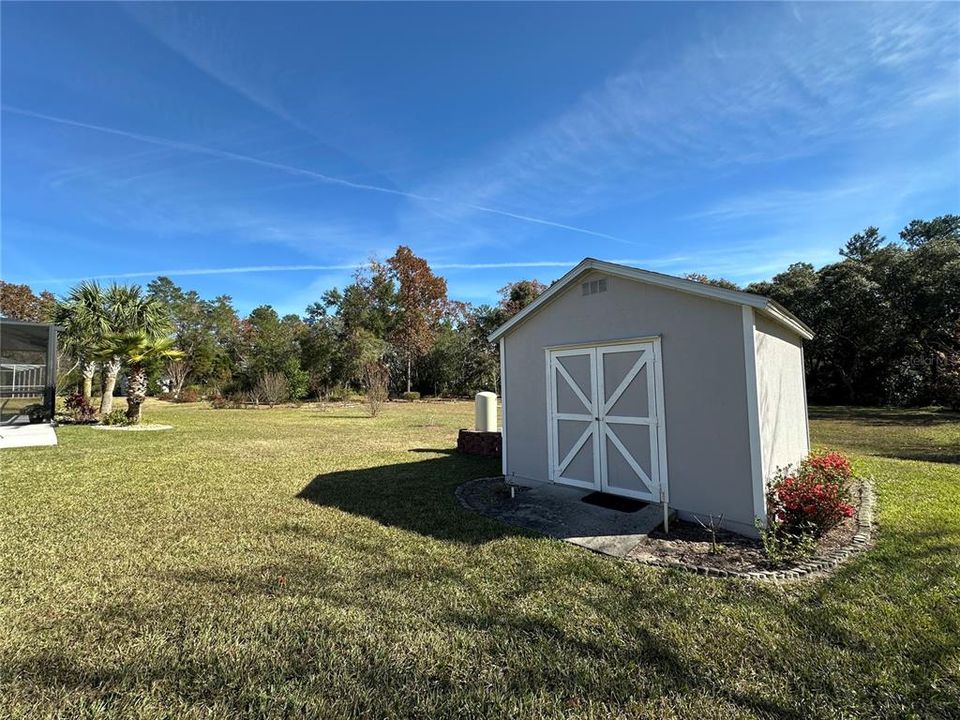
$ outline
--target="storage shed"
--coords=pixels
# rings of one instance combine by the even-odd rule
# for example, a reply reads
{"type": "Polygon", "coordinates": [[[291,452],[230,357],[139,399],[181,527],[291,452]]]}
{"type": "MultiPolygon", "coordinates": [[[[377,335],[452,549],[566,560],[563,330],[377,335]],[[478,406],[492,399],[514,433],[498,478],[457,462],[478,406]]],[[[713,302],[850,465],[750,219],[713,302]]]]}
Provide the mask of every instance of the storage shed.
{"type": "Polygon", "coordinates": [[[765,490],[777,468],[798,462],[810,450],[802,341],[813,337],[810,329],[779,305],[765,297],[588,258],[557,281],[536,300],[489,336],[500,345],[503,410],[503,474],[516,483],[552,482],[654,502],[665,502],[683,518],[723,516],[723,525],[742,533],[755,534],[755,518],[766,521],[765,490]]]}

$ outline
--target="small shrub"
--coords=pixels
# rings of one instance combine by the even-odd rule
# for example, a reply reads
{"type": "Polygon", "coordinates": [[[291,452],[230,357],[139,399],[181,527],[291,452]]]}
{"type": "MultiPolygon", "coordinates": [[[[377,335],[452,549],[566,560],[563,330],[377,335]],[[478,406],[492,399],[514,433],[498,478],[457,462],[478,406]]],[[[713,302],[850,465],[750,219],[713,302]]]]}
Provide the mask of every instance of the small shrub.
{"type": "Polygon", "coordinates": [[[45,405],[41,403],[36,403],[28,405],[22,409],[22,413],[27,415],[30,423],[34,424],[44,422],[47,418],[47,410],[45,405]]]}
{"type": "Polygon", "coordinates": [[[100,421],[102,425],[113,426],[127,426],[135,424],[136,420],[127,416],[126,410],[121,409],[116,409],[102,416],[100,421]]]}
{"type": "Polygon", "coordinates": [[[765,556],[771,565],[779,566],[792,560],[801,559],[811,556],[816,550],[816,537],[810,526],[799,528],[794,528],[794,532],[786,532],[782,524],[771,518],[765,528],[758,519],[756,524],[765,556]]]}
{"type": "Polygon", "coordinates": [[[230,401],[220,393],[209,395],[208,402],[213,409],[224,409],[230,406],[230,401]]]}
{"type": "Polygon", "coordinates": [[[286,401],[290,398],[290,387],[287,379],[283,374],[277,373],[269,372],[263,374],[258,381],[254,389],[255,397],[253,401],[255,403],[261,400],[266,403],[272,408],[276,404],[286,401]]]}
{"type": "Polygon", "coordinates": [[[407,401],[415,401],[420,400],[421,396],[420,392],[412,391],[402,393],[401,398],[407,401]]]}
{"type": "Polygon", "coordinates": [[[348,400],[351,395],[350,389],[344,385],[339,384],[332,387],[327,394],[327,399],[332,402],[342,402],[348,400]]]}
{"type": "Polygon", "coordinates": [[[366,400],[370,416],[374,417],[379,413],[389,396],[389,370],[378,362],[371,362],[364,367],[364,377],[366,389],[366,400]]]}
{"type": "Polygon", "coordinates": [[[210,404],[213,409],[243,409],[249,396],[253,396],[255,398],[254,402],[259,402],[256,394],[252,392],[249,395],[241,392],[234,392],[226,395],[219,393],[212,395],[209,399],[210,404]]]}
{"type": "Polygon", "coordinates": [[[75,423],[91,423],[96,421],[96,411],[89,401],[79,391],[68,396],[64,401],[65,415],[62,419],[75,423]]]}
{"type": "Polygon", "coordinates": [[[710,536],[710,543],[709,554],[721,554],[723,551],[723,546],[718,543],[718,532],[722,529],[723,513],[717,519],[711,514],[706,524],[699,516],[694,516],[700,525],[710,536]]]}
{"type": "Polygon", "coordinates": [[[203,393],[201,386],[191,385],[182,389],[179,395],[172,398],[174,402],[181,403],[193,403],[201,401],[203,393]]]}

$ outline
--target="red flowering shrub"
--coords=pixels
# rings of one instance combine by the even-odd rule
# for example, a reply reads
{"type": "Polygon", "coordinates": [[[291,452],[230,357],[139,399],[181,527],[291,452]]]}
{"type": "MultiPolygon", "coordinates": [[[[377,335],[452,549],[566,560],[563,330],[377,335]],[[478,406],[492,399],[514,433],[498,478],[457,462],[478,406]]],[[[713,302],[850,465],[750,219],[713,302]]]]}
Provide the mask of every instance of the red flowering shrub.
{"type": "Polygon", "coordinates": [[[820,454],[812,454],[800,464],[801,473],[816,477],[823,482],[831,482],[843,486],[852,478],[852,471],[850,463],[847,457],[837,452],[828,452],[820,454]]]}
{"type": "Polygon", "coordinates": [[[785,471],[775,480],[768,492],[768,510],[774,525],[785,533],[797,535],[811,532],[818,537],[847,517],[852,517],[856,510],[849,502],[849,483],[852,473],[848,459],[839,453],[827,453],[810,456],[802,462],[796,472],[785,471]]]}

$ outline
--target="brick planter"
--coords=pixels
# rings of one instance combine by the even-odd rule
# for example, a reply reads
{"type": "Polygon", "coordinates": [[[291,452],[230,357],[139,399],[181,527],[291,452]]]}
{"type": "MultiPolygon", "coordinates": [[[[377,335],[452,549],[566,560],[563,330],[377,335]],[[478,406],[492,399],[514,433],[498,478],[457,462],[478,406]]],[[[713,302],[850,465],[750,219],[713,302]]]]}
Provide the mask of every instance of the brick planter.
{"type": "Polygon", "coordinates": [[[485,457],[501,457],[501,432],[488,432],[460,429],[458,434],[457,447],[458,452],[466,454],[477,455],[485,457]]]}

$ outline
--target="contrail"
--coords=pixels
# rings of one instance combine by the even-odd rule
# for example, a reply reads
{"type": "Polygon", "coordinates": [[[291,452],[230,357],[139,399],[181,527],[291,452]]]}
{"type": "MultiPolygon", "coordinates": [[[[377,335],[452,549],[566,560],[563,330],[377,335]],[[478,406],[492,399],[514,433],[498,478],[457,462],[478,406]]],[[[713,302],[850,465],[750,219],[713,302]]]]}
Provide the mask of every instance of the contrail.
{"type": "Polygon", "coordinates": [[[545,219],[474,204],[433,197],[371,184],[361,183],[299,167],[210,147],[83,122],[6,105],[0,105],[3,111],[23,116],[126,138],[162,147],[247,163],[299,176],[309,177],[318,181],[359,190],[388,194],[426,202],[459,207],[490,214],[606,239],[630,245],[636,244],[615,236],[581,227],[569,225],[545,219]]]}
{"type": "MultiPolygon", "coordinates": [[[[29,281],[35,283],[63,283],[87,280],[131,279],[162,276],[194,276],[253,273],[314,271],[353,271],[363,264],[309,264],[244,266],[213,268],[165,269],[157,270],[128,272],[79,277],[38,279],[29,281]]],[[[525,261],[490,263],[432,263],[431,268],[438,270],[459,270],[550,268],[558,267],[573,268],[579,261],[525,261]]],[[[608,261],[618,264],[631,265],[656,264],[656,261],[633,259],[617,259],[608,261]]]]}

